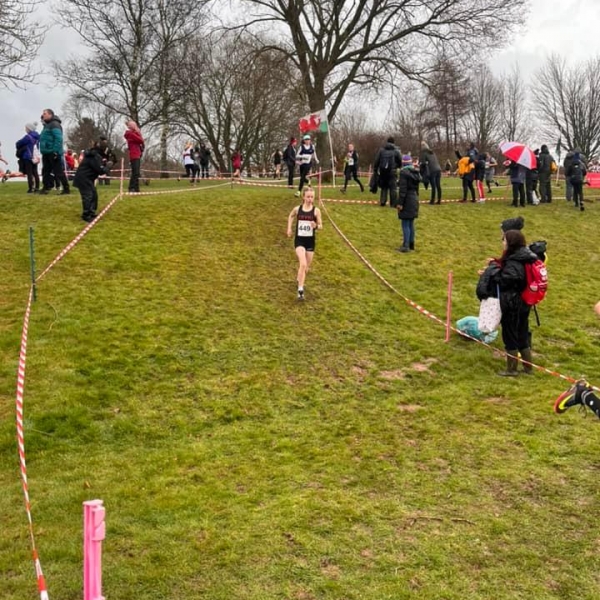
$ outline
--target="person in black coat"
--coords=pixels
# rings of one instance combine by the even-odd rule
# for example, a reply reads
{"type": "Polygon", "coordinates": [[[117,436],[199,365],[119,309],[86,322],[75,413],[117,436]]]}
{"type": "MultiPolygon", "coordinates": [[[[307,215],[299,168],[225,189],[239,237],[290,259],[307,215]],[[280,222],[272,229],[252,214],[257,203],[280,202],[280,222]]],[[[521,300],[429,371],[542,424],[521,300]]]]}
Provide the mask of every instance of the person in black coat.
{"type": "Polygon", "coordinates": [[[380,205],[384,207],[387,203],[388,192],[390,199],[390,207],[397,207],[397,187],[396,174],[398,169],[401,168],[401,153],[395,145],[395,141],[393,137],[389,137],[385,145],[378,151],[373,164],[373,173],[370,187],[372,191],[377,189],[377,185],[373,185],[376,181],[380,190],[380,205]]]}
{"type": "Polygon", "coordinates": [[[399,177],[399,193],[397,209],[398,211],[398,218],[402,221],[403,240],[403,244],[398,250],[401,252],[407,252],[415,249],[415,235],[414,220],[418,217],[419,207],[418,191],[421,178],[419,171],[413,165],[412,157],[409,155],[402,156],[402,167],[399,177]]]}
{"type": "Polygon", "coordinates": [[[283,162],[286,164],[288,172],[288,188],[293,188],[293,180],[296,161],[296,151],[297,141],[295,137],[291,137],[288,145],[284,151],[283,156],[283,162]]]}
{"type": "MultiPolygon", "coordinates": [[[[503,236],[503,253],[500,259],[494,259],[490,264],[494,263],[499,267],[492,279],[494,285],[498,286],[500,294],[502,337],[507,355],[507,363],[506,370],[498,374],[505,376],[517,376],[518,356],[519,352],[524,361],[532,363],[532,357],[529,339],[529,316],[531,307],[523,301],[521,294],[526,287],[527,283],[525,264],[534,262],[539,259],[527,246],[525,238],[521,231],[515,230],[507,230],[503,236]]],[[[523,371],[528,375],[532,372],[532,366],[524,363],[523,371]]]]}
{"type": "Polygon", "coordinates": [[[79,189],[82,201],[83,212],[82,213],[82,219],[88,223],[92,221],[96,218],[96,212],[98,204],[98,196],[95,183],[99,176],[106,173],[106,168],[102,162],[103,153],[106,148],[106,139],[101,140],[95,143],[93,147],[86,151],[82,160],[75,174],[73,182],[74,187],[79,189]]]}
{"type": "Polygon", "coordinates": [[[572,199],[573,197],[575,207],[580,209],[580,211],[584,211],[583,196],[583,186],[587,172],[585,165],[579,153],[575,152],[565,173],[566,180],[570,183],[572,190],[572,199]]]}

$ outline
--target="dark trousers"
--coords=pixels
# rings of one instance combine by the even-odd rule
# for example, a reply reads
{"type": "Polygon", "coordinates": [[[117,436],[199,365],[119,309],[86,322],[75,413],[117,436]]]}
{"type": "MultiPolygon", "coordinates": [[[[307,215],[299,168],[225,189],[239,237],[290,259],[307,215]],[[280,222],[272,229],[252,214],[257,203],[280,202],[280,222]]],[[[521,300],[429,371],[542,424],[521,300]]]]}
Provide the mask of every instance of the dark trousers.
{"type": "Polygon", "coordinates": [[[539,173],[539,179],[540,201],[542,203],[552,203],[551,177],[551,173],[539,173]]]}
{"type": "Polygon", "coordinates": [[[195,177],[194,170],[195,172],[194,165],[192,164],[187,164],[186,166],[185,164],[186,176],[192,181],[195,177]]]}
{"type": "Polygon", "coordinates": [[[293,181],[295,166],[295,164],[287,161],[286,166],[287,164],[288,174],[288,186],[293,186],[293,181]]]}
{"type": "Polygon", "coordinates": [[[95,218],[98,205],[98,195],[93,179],[92,181],[78,182],[76,187],[79,189],[82,202],[82,219],[83,219],[89,222],[95,218]]]}
{"type": "Polygon", "coordinates": [[[352,166],[353,167],[346,167],[344,171],[345,180],[343,189],[346,190],[348,183],[352,179],[360,186],[361,192],[364,191],[364,187],[358,178],[357,171],[356,167],[352,166]]]}
{"type": "Polygon", "coordinates": [[[40,186],[40,180],[38,172],[37,164],[34,164],[31,160],[23,159],[19,159],[19,167],[20,171],[26,175],[28,183],[28,191],[38,190],[40,186]]]}
{"type": "Polygon", "coordinates": [[[299,170],[300,177],[300,181],[298,191],[302,191],[304,184],[309,182],[308,179],[308,174],[310,173],[311,165],[309,164],[301,164],[299,170]]]}
{"type": "Polygon", "coordinates": [[[501,319],[502,333],[502,337],[505,348],[508,352],[525,349],[530,347],[529,334],[529,326],[528,321],[531,308],[522,302],[519,310],[503,310],[501,319]]]}
{"type": "Polygon", "coordinates": [[[202,178],[208,178],[209,176],[209,163],[200,163],[201,175],[202,178]]]}
{"type": "Polygon", "coordinates": [[[583,182],[575,182],[571,183],[573,194],[573,199],[575,206],[583,206],[583,182]]]}
{"type": "Polygon", "coordinates": [[[53,190],[56,181],[62,185],[64,191],[68,192],[70,188],[64,170],[62,156],[51,154],[44,154],[42,157],[42,177],[44,190],[53,190]]]}
{"type": "Polygon", "coordinates": [[[526,200],[527,204],[532,205],[533,203],[533,199],[534,183],[532,180],[528,179],[527,178],[525,186],[526,200]]]}
{"type": "Polygon", "coordinates": [[[566,180],[566,200],[568,201],[572,201],[574,196],[574,187],[573,182],[572,184],[568,177],[566,180]]]}
{"type": "Polygon", "coordinates": [[[130,166],[131,172],[129,184],[129,192],[140,192],[139,185],[140,173],[141,159],[137,159],[130,159],[130,166]]]}
{"type": "Polygon", "coordinates": [[[512,206],[517,206],[520,202],[520,206],[525,207],[525,185],[522,183],[512,183],[512,191],[513,199],[512,206]]]}
{"type": "Polygon", "coordinates": [[[441,171],[434,172],[430,172],[429,179],[431,187],[431,198],[430,202],[433,203],[436,201],[436,195],[437,197],[437,202],[440,203],[441,201],[442,190],[441,183],[441,171]]]}
{"type": "Polygon", "coordinates": [[[395,177],[393,174],[386,178],[380,178],[379,184],[380,186],[380,205],[385,206],[387,202],[388,193],[389,193],[390,203],[390,207],[397,207],[397,186],[395,177]]]}
{"type": "Polygon", "coordinates": [[[464,176],[462,180],[463,195],[462,200],[463,202],[467,200],[467,195],[469,191],[470,193],[472,202],[475,202],[475,192],[473,182],[473,180],[464,176]]]}

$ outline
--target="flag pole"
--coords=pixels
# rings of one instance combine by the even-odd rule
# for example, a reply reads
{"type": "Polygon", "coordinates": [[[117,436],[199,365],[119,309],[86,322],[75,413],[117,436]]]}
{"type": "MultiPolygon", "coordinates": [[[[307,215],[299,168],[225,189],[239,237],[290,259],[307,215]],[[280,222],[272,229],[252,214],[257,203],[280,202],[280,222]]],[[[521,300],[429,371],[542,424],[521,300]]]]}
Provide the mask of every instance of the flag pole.
{"type": "Polygon", "coordinates": [[[335,187],[335,182],[336,168],[334,155],[333,151],[333,147],[331,135],[331,130],[329,122],[327,117],[327,125],[329,141],[331,157],[332,178],[334,189],[335,187]]]}

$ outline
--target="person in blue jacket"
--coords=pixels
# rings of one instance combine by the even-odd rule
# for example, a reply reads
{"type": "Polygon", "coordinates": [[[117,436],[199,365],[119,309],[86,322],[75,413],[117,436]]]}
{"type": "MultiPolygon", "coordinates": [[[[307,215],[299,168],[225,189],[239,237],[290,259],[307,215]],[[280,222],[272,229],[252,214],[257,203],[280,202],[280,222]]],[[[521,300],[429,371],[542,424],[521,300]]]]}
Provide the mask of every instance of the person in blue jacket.
{"type": "Polygon", "coordinates": [[[63,133],[61,121],[54,113],[52,109],[46,109],[42,112],[43,130],[40,136],[40,152],[42,156],[42,172],[43,188],[40,194],[48,194],[53,189],[55,181],[62,185],[61,195],[70,194],[70,187],[64,171],[64,157],[63,133]]]}
{"type": "Polygon", "coordinates": [[[40,181],[38,172],[39,152],[39,140],[40,136],[36,130],[36,123],[28,123],[25,127],[26,134],[16,142],[16,155],[18,159],[19,166],[19,170],[27,176],[28,188],[27,193],[39,193],[40,181]]]}

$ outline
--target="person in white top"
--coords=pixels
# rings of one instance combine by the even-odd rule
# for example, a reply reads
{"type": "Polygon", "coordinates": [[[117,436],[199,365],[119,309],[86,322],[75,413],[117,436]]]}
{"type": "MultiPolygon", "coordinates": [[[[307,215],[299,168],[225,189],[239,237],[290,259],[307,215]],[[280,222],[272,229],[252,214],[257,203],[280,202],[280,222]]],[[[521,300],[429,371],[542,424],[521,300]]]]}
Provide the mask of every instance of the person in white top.
{"type": "Polygon", "coordinates": [[[300,179],[299,188],[295,195],[296,197],[300,196],[305,183],[309,183],[308,176],[313,160],[315,164],[319,163],[314,146],[312,143],[310,134],[303,135],[303,143],[296,155],[296,161],[299,165],[300,179]]]}
{"type": "Polygon", "coordinates": [[[196,177],[196,165],[194,159],[194,148],[192,142],[187,142],[183,154],[183,163],[186,171],[186,175],[189,179],[191,183],[195,183],[196,177]]]}

